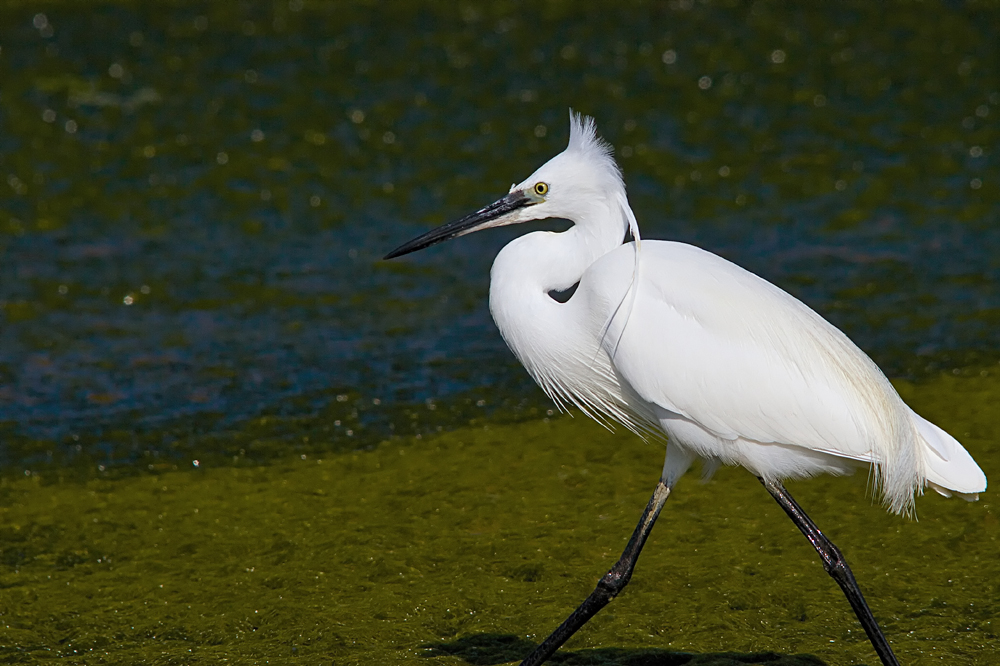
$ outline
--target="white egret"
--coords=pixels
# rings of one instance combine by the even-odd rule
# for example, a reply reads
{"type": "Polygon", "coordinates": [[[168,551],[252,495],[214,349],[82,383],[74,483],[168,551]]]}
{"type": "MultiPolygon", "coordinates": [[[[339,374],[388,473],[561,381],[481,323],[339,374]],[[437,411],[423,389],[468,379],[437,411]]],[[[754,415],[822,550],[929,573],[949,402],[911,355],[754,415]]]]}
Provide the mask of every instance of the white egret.
{"type": "Polygon", "coordinates": [[[476,230],[554,217],[574,222],[565,233],[533,232],[513,240],[500,251],[491,270],[490,311],[505,341],[539,386],[560,406],[571,404],[598,421],[618,421],[637,433],[656,432],[666,436],[666,456],[660,480],[622,556],[582,605],[521,663],[539,665],[627,585],[640,552],[673,486],[696,458],[711,470],[720,464],[741,465],[756,476],[817,550],[827,571],[842,588],[884,665],[898,665],[841,552],[814,524],[782,485],[783,480],[824,473],[847,474],[859,467],[870,468],[885,504],[895,513],[911,512],[915,495],[928,486],[946,496],[956,493],[970,500],[986,489],[986,477],[970,455],[955,439],[908,408],[874,362],[837,329],[804,304],[763,279],[707,251],[677,242],[642,240],[610,147],[597,137],[593,120],[571,113],[569,146],[491,205],[412,240],[387,255],[388,260],[476,230]],[[563,303],[550,295],[577,285],[574,294],[563,303]]]}

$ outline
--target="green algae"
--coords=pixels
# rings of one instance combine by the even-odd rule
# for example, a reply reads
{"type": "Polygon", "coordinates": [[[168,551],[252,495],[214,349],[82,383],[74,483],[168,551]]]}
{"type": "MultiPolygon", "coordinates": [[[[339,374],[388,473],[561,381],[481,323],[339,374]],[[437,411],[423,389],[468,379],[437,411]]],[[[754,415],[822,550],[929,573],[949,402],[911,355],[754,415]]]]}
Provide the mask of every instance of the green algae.
{"type": "MultiPolygon", "coordinates": [[[[388,440],[374,450],[301,456],[266,466],[195,469],[111,480],[48,481],[38,474],[0,484],[0,659],[12,664],[60,658],[66,663],[336,663],[498,663],[515,660],[564,618],[615,560],[657,479],[663,449],[625,433],[611,434],[585,419],[563,419],[471,427],[430,437],[388,440]]],[[[707,484],[686,477],[666,507],[628,589],[565,647],[573,663],[783,663],[872,664],[875,656],[838,588],[824,573],[812,549],[747,472],[724,468],[707,484]]],[[[799,501],[846,553],[867,596],[903,664],[969,663],[1000,648],[993,623],[1000,599],[1000,519],[990,492],[975,504],[929,496],[918,500],[918,522],[890,516],[868,499],[864,474],[844,479],[823,478],[789,484],[799,501]]],[[[914,408],[959,436],[991,477],[1000,471],[1000,425],[996,417],[998,372],[985,369],[898,388],[914,408]]]]}

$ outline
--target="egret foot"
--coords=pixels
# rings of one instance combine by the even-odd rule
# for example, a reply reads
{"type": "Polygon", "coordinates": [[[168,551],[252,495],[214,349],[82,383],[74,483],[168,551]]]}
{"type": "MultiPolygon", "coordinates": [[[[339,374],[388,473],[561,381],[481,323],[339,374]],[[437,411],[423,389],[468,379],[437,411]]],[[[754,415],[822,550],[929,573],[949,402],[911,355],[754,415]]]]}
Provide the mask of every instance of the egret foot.
{"type": "Polygon", "coordinates": [[[578,630],[623,590],[630,580],[639,555],[658,516],[671,491],[661,480],[658,484],[629,541],[618,561],[599,581],[595,589],[579,607],[547,638],[526,658],[522,661],[520,666],[539,666],[554,653],[578,630]]]}
{"type": "Polygon", "coordinates": [[[780,483],[770,482],[758,477],[760,481],[813,546],[820,556],[825,570],[840,586],[856,614],[881,661],[884,666],[899,666],[899,663],[864,598],[855,578],[839,548],[825,536],[780,483]]]}

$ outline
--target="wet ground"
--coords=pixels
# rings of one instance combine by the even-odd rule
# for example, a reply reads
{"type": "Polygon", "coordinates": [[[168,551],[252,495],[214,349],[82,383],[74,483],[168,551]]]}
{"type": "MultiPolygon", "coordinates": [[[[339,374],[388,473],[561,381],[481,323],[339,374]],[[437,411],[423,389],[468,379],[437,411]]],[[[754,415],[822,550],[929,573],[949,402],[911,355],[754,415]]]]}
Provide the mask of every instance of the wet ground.
{"type": "MultiPolygon", "coordinates": [[[[80,663],[279,662],[304,657],[356,664],[433,658],[445,663],[493,663],[517,657],[581,598],[621,547],[656,479],[660,448],[558,416],[502,344],[485,309],[489,263],[514,230],[478,234],[393,263],[378,258],[404,240],[494,199],[565,145],[568,106],[592,115],[617,153],[644,236],[693,242],[745,266],[800,297],[844,330],[896,380],[906,400],[965,442],[990,477],[999,468],[995,372],[1000,369],[1000,69],[994,4],[972,3],[804,8],[721,3],[448,5],[291,2],[269,3],[6,2],[0,8],[0,621],[3,658],[31,661],[71,655],[80,663]]],[[[578,663],[686,663],[674,651],[813,653],[828,664],[873,662],[845,604],[802,541],[745,473],[726,469],[707,485],[684,480],[629,589],[568,648],[578,663]]],[[[969,662],[996,642],[991,629],[996,523],[989,493],[977,505],[928,497],[918,502],[919,523],[896,519],[868,502],[863,478],[796,483],[794,492],[846,551],[904,663],[969,662]]]]}
{"type": "MultiPolygon", "coordinates": [[[[607,433],[586,420],[564,418],[513,425],[468,427],[427,439],[387,442],[371,451],[309,455],[267,466],[241,466],[148,474],[122,480],[67,483],[54,475],[10,480],[0,486],[2,550],[0,654],[12,664],[58,658],[67,663],[251,663],[500,663],[520,658],[590,592],[597,578],[613,563],[656,482],[662,446],[607,433]]],[[[673,665],[695,654],[706,663],[873,664],[875,657],[848,605],[806,541],[748,473],[726,468],[707,484],[686,478],[664,509],[629,588],[566,646],[572,663],[673,665]],[[779,651],[787,660],[709,661],[723,651],[742,655],[779,651]],[[795,661],[790,655],[807,653],[821,661],[795,661]]],[[[866,478],[861,474],[845,479],[819,479],[789,485],[801,503],[844,551],[903,664],[975,663],[1000,649],[996,625],[1000,578],[1000,519],[991,494],[974,504],[930,494],[918,501],[918,522],[891,516],[866,498],[866,478]]],[[[998,472],[1000,429],[994,417],[1000,386],[996,371],[986,376],[942,379],[899,389],[918,410],[962,436],[993,473],[998,472]]]]}

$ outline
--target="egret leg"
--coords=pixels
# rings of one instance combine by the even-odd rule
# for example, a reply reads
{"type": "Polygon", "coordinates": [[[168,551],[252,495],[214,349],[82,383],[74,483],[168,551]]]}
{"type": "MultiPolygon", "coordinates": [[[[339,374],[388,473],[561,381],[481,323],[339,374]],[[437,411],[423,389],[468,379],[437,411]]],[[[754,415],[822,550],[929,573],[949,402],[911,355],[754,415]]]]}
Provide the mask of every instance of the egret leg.
{"type": "Polygon", "coordinates": [[[899,666],[899,663],[864,598],[855,578],[839,548],[824,535],[783,486],[779,483],[767,481],[758,477],[760,481],[813,546],[820,556],[825,570],[840,586],[856,614],[881,661],[884,666],[899,666]]]}
{"type": "Polygon", "coordinates": [[[629,541],[617,563],[600,579],[595,589],[579,607],[547,638],[526,658],[522,661],[520,666],[537,666],[543,663],[579,629],[623,590],[631,578],[637,559],[659,514],[671,491],[661,478],[629,541]]]}

